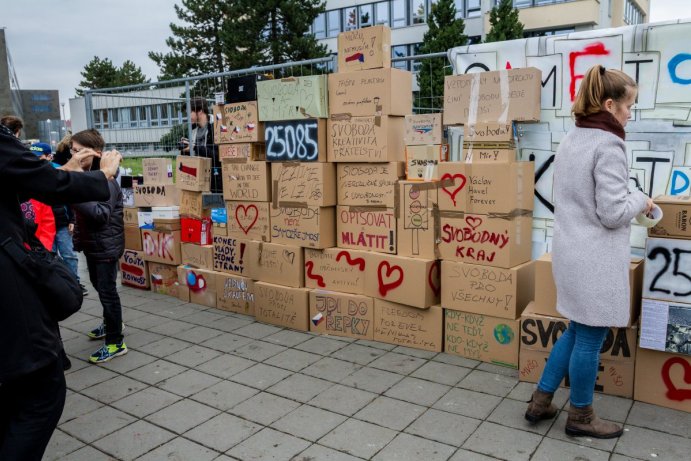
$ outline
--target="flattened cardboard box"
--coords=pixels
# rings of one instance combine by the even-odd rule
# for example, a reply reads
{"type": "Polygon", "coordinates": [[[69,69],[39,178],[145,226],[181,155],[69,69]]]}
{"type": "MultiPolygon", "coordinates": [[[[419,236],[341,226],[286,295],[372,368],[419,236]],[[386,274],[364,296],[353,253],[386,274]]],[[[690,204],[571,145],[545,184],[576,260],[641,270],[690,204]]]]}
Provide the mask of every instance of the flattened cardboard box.
{"type": "Polygon", "coordinates": [[[228,227],[228,236],[253,240],[264,241],[271,241],[270,211],[270,204],[265,202],[227,201],[228,227]]]}
{"type": "Polygon", "coordinates": [[[172,158],[142,158],[143,180],[144,184],[173,184],[174,181],[173,176],[172,158]]]}
{"type": "Polygon", "coordinates": [[[316,75],[312,76],[292,77],[280,79],[257,82],[257,89],[260,121],[276,121],[309,118],[327,118],[329,113],[329,94],[327,90],[327,82],[326,75],[316,75]]]}
{"type": "Polygon", "coordinates": [[[342,163],[337,164],[338,205],[361,206],[377,205],[392,208],[397,207],[396,192],[395,188],[399,178],[404,178],[404,162],[391,162],[378,164],[342,163]]]}
{"type": "Polygon", "coordinates": [[[181,251],[180,249],[181,239],[180,230],[159,232],[154,230],[145,229],[141,230],[144,258],[147,261],[173,265],[179,265],[181,262],[181,251]]]}
{"type": "Polygon", "coordinates": [[[223,160],[227,159],[234,160],[245,159],[253,161],[264,161],[266,158],[266,145],[262,142],[256,142],[254,143],[220,144],[218,147],[219,160],[223,160]]]}
{"type": "Polygon", "coordinates": [[[250,262],[248,258],[251,248],[256,242],[217,235],[214,235],[213,239],[214,243],[214,261],[213,270],[240,275],[249,276],[250,266],[250,262]]]}
{"type": "Polygon", "coordinates": [[[656,226],[648,230],[650,237],[669,237],[691,239],[691,196],[676,195],[678,196],[659,196],[655,198],[655,202],[662,210],[663,216],[656,226]]]}
{"type": "Polygon", "coordinates": [[[377,253],[369,253],[364,256],[366,262],[365,273],[365,295],[422,309],[439,303],[440,297],[440,268],[439,261],[404,257],[377,253]]]}
{"type": "Polygon", "coordinates": [[[406,174],[408,180],[427,181],[439,180],[439,164],[448,160],[448,145],[442,145],[406,146],[405,150],[406,154],[406,174]]]}
{"type": "Polygon", "coordinates": [[[395,210],[391,208],[363,207],[352,207],[338,206],[336,210],[336,235],[338,247],[360,250],[366,250],[383,253],[396,254],[397,244],[397,222],[395,210]]]}
{"type": "Polygon", "coordinates": [[[265,202],[271,201],[271,170],[270,165],[262,161],[232,162],[224,161],[222,164],[223,186],[223,196],[226,201],[242,201],[265,202]]]}
{"type": "Polygon", "coordinates": [[[273,243],[257,242],[253,242],[249,249],[249,266],[251,277],[256,280],[279,285],[283,285],[297,288],[305,286],[304,271],[304,249],[298,246],[273,243]]]}
{"type": "Polygon", "coordinates": [[[255,282],[255,317],[258,321],[271,324],[302,331],[309,331],[309,294],[310,290],[306,288],[294,288],[271,284],[263,282],[255,282]]]}
{"type": "Polygon", "coordinates": [[[285,207],[271,208],[271,238],[272,242],[311,248],[327,248],[335,246],[335,207],[285,207]]]}
{"type": "Polygon", "coordinates": [[[691,393],[688,389],[689,381],[689,370],[691,370],[691,356],[685,356],[645,349],[639,349],[635,364],[637,372],[635,377],[634,394],[635,400],[691,413],[691,393]]]}
{"type": "MultiPolygon", "coordinates": [[[[153,292],[167,295],[177,297],[180,286],[178,282],[177,266],[150,262],[147,262],[148,270],[151,282],[151,288],[153,292]]],[[[187,301],[189,301],[189,295],[187,295],[187,301]]]]}
{"type": "Polygon", "coordinates": [[[265,138],[266,146],[266,160],[270,162],[327,162],[327,121],[323,119],[310,118],[304,119],[266,122],[265,138]]]}
{"type": "Polygon", "coordinates": [[[305,249],[305,287],[354,294],[365,294],[365,269],[367,252],[355,250],[345,250],[337,248],[328,248],[321,250],[305,249]]]}
{"type": "Polygon", "coordinates": [[[160,232],[166,232],[179,231],[181,228],[180,218],[176,218],[172,219],[153,219],[153,230],[160,232]]]}
{"type": "Polygon", "coordinates": [[[443,129],[442,124],[442,113],[434,113],[430,114],[405,115],[405,130],[404,141],[406,146],[421,145],[438,145],[443,143],[442,133],[443,129]]]}
{"type": "Polygon", "coordinates": [[[189,296],[190,302],[201,305],[215,308],[217,295],[216,292],[216,280],[217,272],[180,265],[177,270],[178,272],[178,284],[185,286],[189,289],[189,296]]]}
{"type": "Polygon", "coordinates": [[[444,101],[444,124],[448,125],[498,121],[508,122],[513,121],[540,121],[541,108],[541,71],[536,68],[528,67],[514,69],[449,76],[445,76],[444,101]],[[508,91],[502,93],[502,85],[508,85],[508,91]]]}
{"type": "Polygon", "coordinates": [[[526,307],[534,299],[534,262],[532,261],[507,269],[450,261],[442,261],[441,267],[442,271],[441,280],[442,291],[441,296],[441,303],[444,308],[514,320],[518,318],[526,307]]]}
{"type": "Polygon", "coordinates": [[[149,275],[146,262],[144,258],[143,252],[130,249],[125,249],[123,255],[120,260],[120,267],[122,284],[137,288],[148,289],[150,285],[149,275]]]}
{"type": "Polygon", "coordinates": [[[509,121],[504,123],[490,121],[486,122],[477,122],[474,124],[465,124],[463,127],[463,141],[465,145],[471,143],[477,145],[503,143],[507,144],[514,142],[514,138],[513,123],[509,121]]]}
{"type": "Polygon", "coordinates": [[[351,116],[392,115],[404,116],[412,113],[412,91],[406,91],[412,87],[412,72],[393,68],[362,71],[330,74],[328,78],[329,96],[329,110],[331,114],[347,114],[351,116]]]}
{"type": "Polygon", "coordinates": [[[329,162],[389,162],[405,160],[405,146],[403,141],[404,121],[403,117],[375,116],[351,116],[347,114],[332,114],[328,122],[327,158],[329,162]]]}
{"type": "Polygon", "coordinates": [[[255,316],[255,302],[256,298],[254,286],[254,282],[251,278],[233,275],[216,273],[216,308],[232,312],[251,316],[255,316]]]}
{"type": "Polygon", "coordinates": [[[182,264],[202,269],[213,270],[213,264],[214,262],[213,257],[214,245],[199,245],[191,243],[181,243],[181,258],[182,264]]]}
{"type": "Polygon", "coordinates": [[[125,225],[124,230],[125,248],[138,251],[142,251],[143,249],[141,231],[138,226],[125,225]]]}
{"type": "Polygon", "coordinates": [[[455,354],[472,359],[513,368],[517,368],[519,363],[519,340],[518,335],[519,321],[485,315],[445,309],[445,323],[444,327],[445,341],[445,352],[455,354]]]}
{"type": "Polygon", "coordinates": [[[315,289],[310,291],[310,331],[323,334],[360,339],[373,340],[374,318],[374,300],[370,297],[315,289]]]}
{"type": "Polygon", "coordinates": [[[259,122],[258,113],[257,102],[253,101],[238,103],[213,106],[213,114],[214,142],[218,144],[231,143],[239,143],[262,142],[264,137],[264,128],[263,124],[259,122]]]}
{"type": "Polygon", "coordinates": [[[436,206],[438,194],[438,182],[399,181],[399,198],[400,206],[398,210],[397,255],[429,259],[437,259],[438,252],[437,243],[439,236],[439,214],[436,206]]]}
{"type": "Polygon", "coordinates": [[[431,306],[427,309],[420,309],[375,298],[374,303],[374,340],[386,343],[436,352],[442,352],[443,336],[443,309],[437,305],[431,306]]]}
{"type": "Polygon", "coordinates": [[[380,68],[389,68],[391,65],[391,31],[389,27],[381,25],[380,26],[368,27],[340,33],[337,40],[338,48],[338,72],[349,72],[380,68]]]}
{"type": "Polygon", "coordinates": [[[185,156],[177,156],[176,167],[177,174],[176,179],[176,183],[179,189],[200,192],[210,192],[211,182],[211,170],[212,158],[185,156]]]}
{"type": "Polygon", "coordinates": [[[212,208],[225,207],[225,205],[222,194],[181,190],[180,193],[180,204],[179,211],[181,216],[196,218],[198,219],[210,217],[212,208]]]}
{"type": "Polygon", "coordinates": [[[509,219],[481,215],[447,212],[440,212],[441,238],[439,245],[439,251],[442,259],[503,268],[510,268],[525,263],[531,259],[532,243],[532,216],[520,216],[509,219]]]}
{"type": "Polygon", "coordinates": [[[177,206],[179,202],[179,190],[177,186],[173,184],[152,184],[148,185],[138,185],[134,186],[134,206],[140,208],[144,207],[163,206],[177,206]]]}
{"type": "Polygon", "coordinates": [[[284,163],[271,163],[271,175],[273,186],[273,206],[305,205],[314,206],[335,206],[337,201],[336,192],[336,165],[331,163],[284,162],[284,163]]]}

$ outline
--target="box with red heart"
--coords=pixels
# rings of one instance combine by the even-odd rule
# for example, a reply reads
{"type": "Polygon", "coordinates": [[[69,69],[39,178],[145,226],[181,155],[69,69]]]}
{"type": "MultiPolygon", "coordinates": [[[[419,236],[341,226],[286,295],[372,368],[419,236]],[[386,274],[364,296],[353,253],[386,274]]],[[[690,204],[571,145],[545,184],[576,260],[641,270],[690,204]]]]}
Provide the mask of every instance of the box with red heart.
{"type": "Polygon", "coordinates": [[[323,250],[305,249],[305,276],[306,286],[310,288],[334,291],[353,294],[365,294],[365,272],[366,262],[365,258],[369,253],[365,251],[336,248],[328,248],[323,250]]]}
{"type": "Polygon", "coordinates": [[[640,348],[638,352],[635,364],[636,371],[635,375],[634,394],[635,400],[666,407],[691,413],[691,356],[680,355],[640,348]]]}
{"type": "Polygon", "coordinates": [[[228,220],[227,227],[227,234],[231,237],[269,242],[271,241],[270,210],[270,202],[227,201],[226,204],[228,220]]]}
{"type": "Polygon", "coordinates": [[[438,304],[440,300],[440,261],[434,260],[413,258],[375,253],[368,253],[364,256],[365,262],[365,295],[403,304],[421,309],[425,309],[434,304],[438,304]]]}

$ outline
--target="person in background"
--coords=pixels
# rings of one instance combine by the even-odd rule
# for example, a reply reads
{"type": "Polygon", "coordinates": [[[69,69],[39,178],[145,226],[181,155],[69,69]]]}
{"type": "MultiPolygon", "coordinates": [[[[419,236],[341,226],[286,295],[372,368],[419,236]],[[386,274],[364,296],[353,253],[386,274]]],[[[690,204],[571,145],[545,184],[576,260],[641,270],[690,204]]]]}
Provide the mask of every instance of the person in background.
{"type": "MultiPolygon", "coordinates": [[[[56,235],[56,225],[52,207],[32,198],[21,204],[21,209],[24,216],[25,223],[31,234],[35,235],[47,251],[52,251],[56,235]]],[[[30,151],[42,160],[50,162],[52,158],[52,152],[50,146],[45,143],[35,143],[30,146],[30,151]]]]}
{"type": "Polygon", "coordinates": [[[208,104],[205,98],[201,97],[195,97],[190,100],[190,109],[191,107],[190,119],[192,123],[192,136],[191,134],[192,147],[188,138],[181,138],[180,142],[181,148],[180,155],[191,155],[190,147],[193,155],[212,159],[211,182],[211,192],[222,193],[222,165],[219,159],[217,147],[214,143],[214,134],[213,119],[209,119],[209,113],[208,104]]]}
{"type": "Polygon", "coordinates": [[[24,126],[22,119],[18,117],[11,115],[6,115],[0,118],[0,124],[6,127],[16,138],[20,138],[21,131],[24,126]]]}
{"type": "Polygon", "coordinates": [[[65,135],[57,145],[53,161],[59,165],[63,165],[67,163],[71,157],[70,148],[71,138],[72,132],[68,130],[65,135]]]}
{"type": "Polygon", "coordinates": [[[594,412],[592,404],[599,363],[599,354],[610,327],[627,327],[629,320],[630,293],[629,289],[630,237],[631,220],[640,213],[649,213],[654,205],[651,199],[639,190],[629,192],[628,158],[624,142],[626,125],[637,97],[637,86],[634,80],[623,72],[598,65],[590,69],[582,80],[572,111],[576,118],[576,125],[561,142],[555,157],[554,174],[555,217],[553,243],[553,273],[557,290],[557,311],[570,320],[569,326],[554,345],[525,415],[526,419],[532,423],[552,418],[559,412],[551,402],[554,394],[568,371],[570,382],[570,405],[565,429],[566,435],[599,438],[617,438],[624,432],[618,424],[601,420],[594,412]]]}
{"type": "MultiPolygon", "coordinates": [[[[117,182],[114,177],[108,182],[109,196],[107,200],[82,203],[73,206],[76,216],[76,223],[74,235],[74,242],[76,251],[83,251],[86,258],[90,280],[98,294],[103,308],[103,323],[87,334],[92,339],[105,339],[104,345],[92,354],[88,360],[92,363],[103,363],[128,352],[123,336],[122,309],[117,287],[118,262],[124,251],[123,195],[117,182]]],[[[86,148],[99,153],[104,149],[104,139],[97,130],[91,129],[73,134],[71,141],[71,152],[74,157],[86,148]]],[[[93,165],[87,162],[83,168],[88,169],[93,165]]]]}

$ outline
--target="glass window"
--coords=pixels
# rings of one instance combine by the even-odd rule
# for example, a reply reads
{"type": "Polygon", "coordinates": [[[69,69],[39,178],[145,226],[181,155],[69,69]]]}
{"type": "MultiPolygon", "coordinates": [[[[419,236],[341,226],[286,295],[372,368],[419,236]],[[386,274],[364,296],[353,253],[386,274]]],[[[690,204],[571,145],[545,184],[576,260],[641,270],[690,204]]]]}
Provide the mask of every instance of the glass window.
{"type": "MultiPolygon", "coordinates": [[[[411,45],[412,51],[412,55],[417,55],[421,54],[420,50],[422,43],[418,43],[411,45]]],[[[411,70],[416,73],[420,71],[421,63],[420,61],[412,61],[411,64],[411,70]]]]}
{"type": "Polygon", "coordinates": [[[481,14],[481,0],[467,0],[467,11],[468,9],[467,16],[468,18],[479,17],[481,14]]]}
{"type": "Polygon", "coordinates": [[[514,6],[517,8],[531,7],[532,5],[533,0],[514,0],[514,6]]]}
{"type": "Polygon", "coordinates": [[[130,122],[129,126],[132,128],[136,128],[138,126],[137,117],[137,108],[132,106],[129,110],[129,118],[130,122]]]}
{"type": "Polygon", "coordinates": [[[162,126],[169,125],[170,123],[169,116],[170,112],[169,105],[167,104],[161,104],[160,107],[161,120],[161,124],[162,126]]]}
{"type": "Polygon", "coordinates": [[[412,24],[417,24],[426,22],[426,13],[425,0],[412,0],[411,3],[411,20],[412,24]]]}
{"type": "Polygon", "coordinates": [[[326,13],[327,17],[327,37],[336,37],[341,31],[340,10],[331,10],[326,13]]]}
{"type": "Polygon", "coordinates": [[[380,24],[389,25],[389,1],[383,1],[375,4],[375,24],[379,25],[380,24]]]}
{"type": "Polygon", "coordinates": [[[139,127],[143,127],[145,128],[149,126],[149,123],[147,115],[147,110],[146,106],[141,106],[138,108],[139,116],[139,127]]]}
{"type": "Polygon", "coordinates": [[[93,110],[93,117],[95,126],[97,129],[101,129],[102,128],[101,123],[101,111],[99,110],[93,110]]]}
{"type": "Polygon", "coordinates": [[[326,38],[326,13],[320,13],[315,19],[313,23],[313,33],[317,39],[326,38]]]}
{"type": "Polygon", "coordinates": [[[34,101],[48,101],[51,99],[49,95],[45,94],[32,94],[31,96],[31,100],[34,101]]]}
{"type": "Polygon", "coordinates": [[[118,109],[110,109],[112,110],[108,110],[108,111],[110,118],[111,126],[114,130],[120,128],[120,120],[119,113],[118,109]]]}
{"type": "Polygon", "coordinates": [[[101,109],[101,124],[102,128],[106,129],[109,128],[109,111],[105,109],[101,109]]]}
{"type": "Polygon", "coordinates": [[[32,112],[50,112],[51,110],[50,106],[46,105],[32,105],[31,108],[32,112]]]}
{"type": "Polygon", "coordinates": [[[406,0],[392,0],[392,27],[403,27],[407,26],[407,19],[406,0]]]}
{"type": "Polygon", "coordinates": [[[151,126],[154,127],[159,126],[159,121],[158,106],[156,105],[151,105],[153,106],[149,106],[149,109],[151,121],[151,126]]]}
{"type": "MultiPolygon", "coordinates": [[[[408,49],[408,45],[400,45],[391,47],[392,53],[392,58],[398,58],[405,57],[409,56],[408,49]]],[[[394,61],[391,66],[399,69],[408,70],[409,61],[394,61]]]]}
{"type": "Polygon", "coordinates": [[[373,7],[372,3],[367,5],[363,5],[359,6],[359,15],[360,27],[368,27],[373,25],[374,18],[373,17],[373,7]]]}
{"type": "Polygon", "coordinates": [[[343,8],[343,14],[344,30],[347,31],[357,29],[357,8],[355,7],[343,8]]]}
{"type": "Polygon", "coordinates": [[[465,16],[465,0],[454,0],[454,4],[456,8],[456,18],[464,18],[465,16]]]}

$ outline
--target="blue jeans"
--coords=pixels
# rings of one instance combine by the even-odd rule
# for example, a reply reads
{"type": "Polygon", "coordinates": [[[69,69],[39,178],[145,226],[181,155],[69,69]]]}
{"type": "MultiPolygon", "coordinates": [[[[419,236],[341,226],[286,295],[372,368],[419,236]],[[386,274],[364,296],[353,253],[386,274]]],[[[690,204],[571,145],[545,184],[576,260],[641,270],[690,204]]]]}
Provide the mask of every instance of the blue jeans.
{"type": "Polygon", "coordinates": [[[594,327],[581,324],[571,321],[567,329],[557,341],[552,350],[541,378],[538,384],[538,389],[544,392],[554,393],[568,372],[570,383],[570,402],[575,407],[584,407],[592,405],[594,389],[599,365],[599,354],[610,327],[594,327]]]}
{"type": "Polygon", "coordinates": [[[67,227],[62,227],[57,230],[53,250],[58,253],[79,281],[78,268],[78,259],[74,251],[72,237],[67,227]]]}

